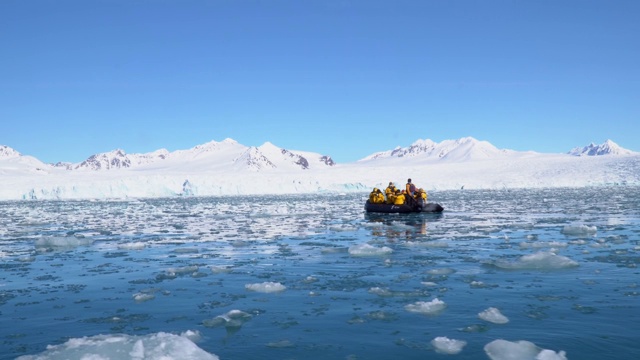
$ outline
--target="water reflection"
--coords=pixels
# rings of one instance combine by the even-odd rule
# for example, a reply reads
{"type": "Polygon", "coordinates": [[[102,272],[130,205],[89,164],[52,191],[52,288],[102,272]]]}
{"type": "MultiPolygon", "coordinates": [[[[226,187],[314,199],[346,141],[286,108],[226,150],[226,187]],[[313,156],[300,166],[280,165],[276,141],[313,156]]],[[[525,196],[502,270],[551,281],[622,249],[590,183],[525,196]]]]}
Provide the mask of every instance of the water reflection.
{"type": "Polygon", "coordinates": [[[442,218],[443,214],[397,214],[375,213],[364,213],[364,220],[370,225],[372,235],[378,237],[385,237],[388,241],[403,240],[414,240],[428,237],[428,223],[438,221],[442,218]]]}

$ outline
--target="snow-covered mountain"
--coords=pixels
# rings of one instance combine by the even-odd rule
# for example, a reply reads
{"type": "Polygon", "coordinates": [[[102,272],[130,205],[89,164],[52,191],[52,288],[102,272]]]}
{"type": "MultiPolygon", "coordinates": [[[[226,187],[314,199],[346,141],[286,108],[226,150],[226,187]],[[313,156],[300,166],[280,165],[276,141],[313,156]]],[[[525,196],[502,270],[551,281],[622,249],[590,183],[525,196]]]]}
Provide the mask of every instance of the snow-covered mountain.
{"type": "Polygon", "coordinates": [[[268,142],[258,147],[248,147],[228,138],[220,142],[212,141],[189,149],[170,152],[163,149],[145,154],[127,154],[123,149],[94,155],[82,162],[73,164],[45,164],[6,146],[0,147],[0,200],[116,198],[274,194],[369,191],[374,187],[384,187],[390,181],[401,184],[408,178],[428,191],[452,189],[489,189],[629,185],[640,186],[640,154],[607,143],[611,154],[629,154],[625,156],[575,156],[568,154],[550,154],[499,149],[487,142],[468,137],[455,140],[447,140],[437,143],[430,140],[419,140],[408,146],[373,154],[353,163],[337,164],[328,156],[315,153],[282,149],[268,142]]]}
{"type": "Polygon", "coordinates": [[[621,147],[617,144],[611,140],[606,140],[603,144],[597,145],[593,143],[583,147],[576,147],[569,151],[568,154],[576,156],[590,156],[613,155],[630,155],[634,153],[633,151],[625,149],[621,147]]]}
{"type": "Polygon", "coordinates": [[[5,145],[0,145],[0,159],[6,159],[20,156],[21,154],[17,151],[5,145]]]}
{"type": "Polygon", "coordinates": [[[248,147],[239,143],[232,139],[226,139],[220,142],[213,141],[196,146],[190,149],[171,152],[165,149],[143,154],[127,154],[123,149],[117,149],[109,152],[96,154],[77,164],[69,163],[58,163],[52,166],[69,170],[92,170],[96,171],[122,169],[134,169],[138,170],[166,168],[196,168],[209,169],[232,164],[235,170],[261,171],[270,169],[291,170],[304,170],[320,166],[333,166],[335,162],[328,156],[309,152],[291,151],[280,148],[268,142],[259,147],[248,147]]]}
{"type": "Polygon", "coordinates": [[[71,166],[70,169],[104,170],[130,168],[141,165],[147,164],[166,159],[169,153],[166,149],[161,149],[151,153],[143,154],[126,154],[124,150],[117,149],[112,151],[93,155],[81,163],[71,166]]]}
{"type": "Polygon", "coordinates": [[[455,140],[447,140],[437,143],[429,139],[415,141],[414,143],[407,147],[398,147],[392,150],[375,153],[364,158],[358,161],[365,162],[375,160],[398,158],[419,158],[425,160],[444,160],[457,162],[486,159],[502,156],[513,152],[509,150],[500,150],[486,141],[480,141],[472,137],[465,137],[455,140]]]}
{"type": "Polygon", "coordinates": [[[12,148],[5,145],[0,145],[0,175],[6,175],[39,174],[46,173],[50,165],[44,163],[34,157],[24,155],[12,148]]]}
{"type": "Polygon", "coordinates": [[[250,147],[237,158],[234,161],[236,168],[243,166],[253,171],[259,171],[265,169],[307,170],[311,168],[331,166],[335,165],[332,159],[328,156],[307,152],[294,152],[284,149],[278,147],[269,142],[267,142],[259,147],[250,147]]]}

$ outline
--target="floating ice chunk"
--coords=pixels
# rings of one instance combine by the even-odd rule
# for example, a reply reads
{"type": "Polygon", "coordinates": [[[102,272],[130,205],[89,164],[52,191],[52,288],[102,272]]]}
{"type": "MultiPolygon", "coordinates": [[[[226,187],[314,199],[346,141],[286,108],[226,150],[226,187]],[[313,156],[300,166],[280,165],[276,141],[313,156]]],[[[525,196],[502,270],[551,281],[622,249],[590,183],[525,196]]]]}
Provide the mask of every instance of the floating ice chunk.
{"type": "Polygon", "coordinates": [[[246,322],[253,317],[249,314],[240,310],[232,310],[224,314],[217,316],[212,319],[208,319],[203,321],[203,325],[206,327],[214,327],[223,326],[227,328],[239,328],[246,322]]]}
{"type": "Polygon", "coordinates": [[[264,282],[262,283],[246,284],[245,287],[248,290],[265,293],[271,293],[284,291],[287,287],[278,282],[264,282]]]}
{"type": "Polygon", "coordinates": [[[427,274],[434,275],[449,275],[456,272],[456,270],[449,268],[440,268],[438,269],[433,269],[426,271],[427,274]]]}
{"type": "Polygon", "coordinates": [[[317,278],[313,276],[307,276],[303,281],[303,282],[308,284],[313,283],[318,281],[318,278],[317,278]]]}
{"type": "Polygon", "coordinates": [[[166,270],[166,274],[172,276],[190,274],[194,273],[198,271],[199,267],[194,265],[195,266],[188,266],[176,268],[169,268],[166,270]]]}
{"type": "Polygon", "coordinates": [[[484,288],[494,288],[499,286],[497,285],[493,285],[487,284],[481,281],[471,281],[468,285],[472,288],[479,288],[477,289],[484,288]]]}
{"type": "Polygon", "coordinates": [[[223,273],[227,273],[231,271],[232,269],[232,267],[231,266],[221,265],[222,266],[212,265],[214,266],[210,266],[211,271],[215,274],[223,273]]]}
{"type": "Polygon", "coordinates": [[[371,245],[364,243],[366,244],[360,244],[349,247],[348,251],[350,255],[357,256],[373,256],[386,255],[392,253],[393,251],[391,248],[384,246],[380,248],[371,245]]]}
{"type": "Polygon", "coordinates": [[[429,281],[425,281],[420,283],[423,284],[421,285],[428,287],[434,287],[438,286],[438,284],[434,282],[429,281]]]}
{"type": "Polygon", "coordinates": [[[535,242],[530,243],[526,243],[524,242],[520,243],[520,248],[524,249],[529,248],[539,249],[540,248],[564,248],[568,246],[570,244],[556,241],[542,242],[544,241],[537,241],[535,242]]]}
{"type": "Polygon", "coordinates": [[[446,337],[435,337],[431,342],[431,344],[434,348],[436,352],[443,354],[457,354],[461,352],[464,347],[468,342],[461,340],[450,339],[446,337]]]}
{"type": "Polygon", "coordinates": [[[393,294],[392,292],[385,288],[375,287],[371,287],[368,292],[372,294],[376,294],[376,295],[385,297],[386,296],[392,296],[393,294]]]}
{"type": "Polygon", "coordinates": [[[555,352],[551,350],[540,348],[531,342],[523,340],[512,342],[500,339],[487,343],[484,348],[486,354],[493,360],[567,360],[566,353],[563,351],[555,352]]]}
{"type": "Polygon", "coordinates": [[[497,324],[505,324],[509,322],[509,319],[500,312],[498,308],[490,307],[479,313],[478,314],[479,318],[486,321],[497,324]]]}
{"type": "Polygon", "coordinates": [[[195,343],[199,342],[201,339],[201,335],[199,331],[195,330],[188,330],[181,333],[180,336],[184,337],[190,340],[195,343]]]}
{"type": "Polygon", "coordinates": [[[522,256],[517,260],[512,262],[503,260],[498,260],[494,262],[494,265],[500,268],[507,269],[532,269],[547,270],[569,268],[580,266],[577,262],[567,257],[558,255],[551,252],[538,252],[536,253],[522,256]]]}
{"type": "Polygon", "coordinates": [[[436,298],[429,302],[418,301],[412,304],[409,304],[404,307],[407,311],[411,312],[424,314],[431,315],[436,315],[441,312],[446,308],[446,303],[442,301],[436,298]]]}
{"type": "Polygon", "coordinates": [[[115,335],[100,335],[71,339],[60,345],[48,345],[46,351],[36,355],[19,356],[17,360],[77,359],[113,359],[126,358],[136,360],[182,359],[187,360],[218,360],[218,356],[208,353],[200,348],[187,337],[161,332],[143,336],[115,335]]]}
{"type": "Polygon", "coordinates": [[[143,242],[134,242],[130,243],[120,244],[118,246],[118,249],[127,250],[140,250],[145,248],[146,246],[147,245],[143,242]]]}
{"type": "Polygon", "coordinates": [[[291,348],[295,347],[295,344],[289,340],[286,339],[284,340],[272,342],[267,343],[266,346],[272,348],[291,348]]]}
{"type": "Polygon", "coordinates": [[[565,225],[562,231],[563,234],[568,235],[577,236],[592,235],[597,233],[597,227],[595,226],[581,225],[576,226],[574,225],[565,225]]]}
{"type": "Polygon", "coordinates": [[[155,298],[155,295],[154,295],[150,293],[139,292],[139,293],[134,294],[133,297],[136,302],[143,302],[151,300],[155,298]]]}
{"type": "Polygon", "coordinates": [[[46,237],[38,239],[35,243],[36,248],[71,248],[80,246],[91,245],[94,241],[90,238],[64,237],[46,237]]]}

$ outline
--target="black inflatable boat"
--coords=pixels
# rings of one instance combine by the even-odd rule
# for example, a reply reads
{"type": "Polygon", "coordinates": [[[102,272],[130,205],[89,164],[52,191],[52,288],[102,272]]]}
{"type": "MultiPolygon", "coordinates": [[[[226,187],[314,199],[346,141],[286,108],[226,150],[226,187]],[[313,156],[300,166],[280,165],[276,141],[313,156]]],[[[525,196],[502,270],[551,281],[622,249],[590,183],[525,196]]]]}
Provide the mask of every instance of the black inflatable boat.
{"type": "Polygon", "coordinates": [[[440,204],[434,203],[426,203],[423,201],[416,201],[414,205],[405,204],[401,205],[385,204],[374,204],[367,200],[364,207],[366,212],[389,213],[441,213],[444,209],[440,204]]]}

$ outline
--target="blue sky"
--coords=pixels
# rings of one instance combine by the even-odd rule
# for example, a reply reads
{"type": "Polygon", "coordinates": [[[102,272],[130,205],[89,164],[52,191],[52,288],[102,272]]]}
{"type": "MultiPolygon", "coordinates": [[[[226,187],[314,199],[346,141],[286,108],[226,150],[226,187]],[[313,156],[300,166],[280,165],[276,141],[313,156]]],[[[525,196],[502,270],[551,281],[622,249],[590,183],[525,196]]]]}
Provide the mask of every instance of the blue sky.
{"type": "Polygon", "coordinates": [[[286,149],[310,151],[332,156],[337,162],[352,162],[375,152],[409,145],[417,139],[444,140],[472,136],[501,148],[563,153],[574,147],[611,139],[626,148],[640,152],[640,0],[539,0],[535,1],[499,0],[334,1],[258,0],[1,0],[0,11],[0,143],[46,162],[81,161],[93,154],[120,148],[129,153],[185,149],[213,140],[234,139],[247,146],[258,146],[267,141],[286,149]]]}

